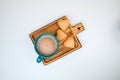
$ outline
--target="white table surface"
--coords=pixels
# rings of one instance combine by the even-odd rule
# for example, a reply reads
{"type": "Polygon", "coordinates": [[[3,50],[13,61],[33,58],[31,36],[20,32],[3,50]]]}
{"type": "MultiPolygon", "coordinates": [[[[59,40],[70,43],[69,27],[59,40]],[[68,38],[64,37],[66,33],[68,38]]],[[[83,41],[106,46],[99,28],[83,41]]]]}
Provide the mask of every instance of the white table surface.
{"type": "Polygon", "coordinates": [[[0,55],[0,80],[120,80],[120,0],[0,0],[0,55]],[[34,50],[33,45],[28,35],[28,34],[37,29],[63,16],[65,16],[64,15],[68,17],[72,25],[74,25],[80,22],[84,24],[86,30],[78,35],[78,37],[81,42],[83,47],[80,49],[66,56],[47,66],[45,66],[41,63],[37,63],[36,61],[37,55],[34,50]]]}

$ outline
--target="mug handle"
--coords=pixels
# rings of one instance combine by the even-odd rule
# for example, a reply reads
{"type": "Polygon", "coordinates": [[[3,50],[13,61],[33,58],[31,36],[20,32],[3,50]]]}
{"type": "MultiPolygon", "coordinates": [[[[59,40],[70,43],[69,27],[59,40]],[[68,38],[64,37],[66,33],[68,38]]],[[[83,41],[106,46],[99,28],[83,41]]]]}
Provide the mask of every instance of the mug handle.
{"type": "Polygon", "coordinates": [[[39,63],[42,61],[43,57],[42,56],[38,56],[37,61],[39,63]]]}

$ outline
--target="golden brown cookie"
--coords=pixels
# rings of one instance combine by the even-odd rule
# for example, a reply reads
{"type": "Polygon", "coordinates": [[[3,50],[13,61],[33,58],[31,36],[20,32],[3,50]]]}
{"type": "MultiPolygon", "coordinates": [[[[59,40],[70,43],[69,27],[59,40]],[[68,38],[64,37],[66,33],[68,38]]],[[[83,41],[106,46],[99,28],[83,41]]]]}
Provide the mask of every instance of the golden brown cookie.
{"type": "Polygon", "coordinates": [[[68,28],[69,24],[69,21],[66,19],[60,19],[62,20],[58,20],[58,24],[60,28],[64,31],[68,28]]]}
{"type": "Polygon", "coordinates": [[[67,38],[67,34],[60,29],[58,29],[57,32],[57,38],[58,40],[62,40],[66,38],[67,38]]]}
{"type": "Polygon", "coordinates": [[[71,36],[69,37],[68,38],[64,43],[65,48],[66,47],[73,48],[75,47],[74,40],[73,36],[71,36]]]}

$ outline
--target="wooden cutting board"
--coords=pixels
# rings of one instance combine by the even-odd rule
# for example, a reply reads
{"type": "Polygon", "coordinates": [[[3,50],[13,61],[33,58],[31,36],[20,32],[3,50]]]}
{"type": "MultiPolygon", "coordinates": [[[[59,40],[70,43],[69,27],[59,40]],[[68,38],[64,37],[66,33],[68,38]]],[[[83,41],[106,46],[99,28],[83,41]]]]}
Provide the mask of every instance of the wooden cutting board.
{"type": "MultiPolygon", "coordinates": [[[[65,47],[64,48],[63,41],[60,41],[60,47],[58,53],[53,56],[50,58],[46,58],[42,60],[43,64],[46,65],[47,65],[59,59],[68,54],[69,54],[74,51],[82,47],[81,43],[80,42],[77,37],[77,34],[83,31],[84,29],[83,25],[81,24],[83,23],[80,23],[72,27],[70,24],[66,32],[68,36],[73,36],[75,41],[75,48],[71,48],[65,47]]],[[[41,28],[29,34],[29,36],[33,43],[34,43],[35,40],[37,36],[45,32],[48,32],[52,34],[56,35],[56,31],[61,28],[59,27],[58,23],[58,20],[66,20],[67,18],[67,20],[69,19],[65,16],[62,17],[56,20],[45,26],[44,26],[41,28]]]]}

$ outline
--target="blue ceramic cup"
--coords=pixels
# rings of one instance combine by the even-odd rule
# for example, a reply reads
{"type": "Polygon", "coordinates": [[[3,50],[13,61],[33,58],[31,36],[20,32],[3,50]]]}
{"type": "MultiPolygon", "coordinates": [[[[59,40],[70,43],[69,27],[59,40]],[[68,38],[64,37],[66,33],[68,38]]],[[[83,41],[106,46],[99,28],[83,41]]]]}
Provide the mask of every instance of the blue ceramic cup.
{"type": "Polygon", "coordinates": [[[34,48],[37,54],[38,54],[38,58],[37,58],[37,61],[38,63],[41,62],[43,58],[49,58],[51,57],[54,55],[58,52],[58,49],[59,49],[59,42],[58,39],[55,37],[55,35],[49,33],[43,33],[43,34],[41,34],[35,39],[35,41],[34,41],[34,48]],[[40,44],[39,41],[40,41],[40,39],[42,39],[44,37],[45,38],[45,37],[48,37],[54,40],[53,40],[55,44],[53,45],[56,46],[54,52],[49,55],[44,55],[44,53],[43,52],[47,51],[47,53],[49,53],[50,49],[47,50],[47,48],[49,47],[49,48],[52,48],[52,47],[49,47],[50,45],[47,43],[47,41],[45,41],[45,39],[44,39],[44,41],[41,42],[40,44]],[[46,46],[46,48],[41,48],[41,51],[38,48],[37,46],[41,46],[41,47],[44,46],[45,47],[46,46]],[[43,49],[44,51],[42,51],[43,49]],[[42,43],[42,42],[44,42],[42,43]],[[46,44],[44,45],[44,44],[46,44]],[[38,43],[39,43],[39,44],[38,43]],[[47,47],[48,46],[48,47],[47,47]]]}

